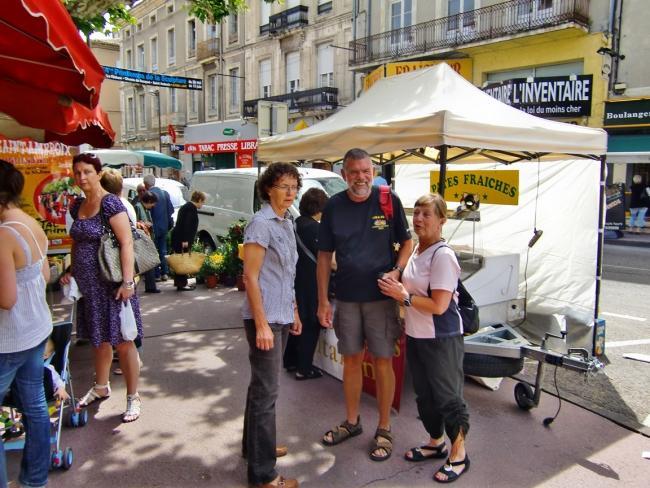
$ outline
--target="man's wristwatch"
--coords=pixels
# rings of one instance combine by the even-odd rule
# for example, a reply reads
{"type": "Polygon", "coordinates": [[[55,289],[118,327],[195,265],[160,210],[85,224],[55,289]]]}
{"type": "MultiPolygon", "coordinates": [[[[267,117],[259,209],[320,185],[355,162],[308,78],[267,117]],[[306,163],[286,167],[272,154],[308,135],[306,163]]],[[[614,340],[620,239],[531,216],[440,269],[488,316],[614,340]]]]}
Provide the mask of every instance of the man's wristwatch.
{"type": "Polygon", "coordinates": [[[396,265],[391,269],[394,270],[399,270],[400,278],[404,271],[405,270],[398,265],[396,265]]]}
{"type": "Polygon", "coordinates": [[[404,298],[403,301],[403,305],[406,307],[410,307],[412,304],[412,299],[413,295],[409,293],[408,297],[404,298]]]}

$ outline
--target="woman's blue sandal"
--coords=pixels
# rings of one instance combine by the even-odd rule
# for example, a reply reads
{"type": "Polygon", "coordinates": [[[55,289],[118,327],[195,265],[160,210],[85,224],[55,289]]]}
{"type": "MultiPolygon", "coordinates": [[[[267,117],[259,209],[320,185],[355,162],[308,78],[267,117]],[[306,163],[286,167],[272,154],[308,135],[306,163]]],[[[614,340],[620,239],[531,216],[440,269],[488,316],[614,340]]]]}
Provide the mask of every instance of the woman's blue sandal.
{"type": "Polygon", "coordinates": [[[436,472],[443,474],[448,477],[445,479],[438,479],[434,473],[433,480],[440,483],[450,483],[455,481],[468,471],[470,466],[470,460],[466,454],[463,460],[455,462],[451,462],[448,457],[446,463],[436,472]],[[460,473],[456,473],[453,469],[454,466],[460,466],[465,465],[464,469],[460,473]]]}

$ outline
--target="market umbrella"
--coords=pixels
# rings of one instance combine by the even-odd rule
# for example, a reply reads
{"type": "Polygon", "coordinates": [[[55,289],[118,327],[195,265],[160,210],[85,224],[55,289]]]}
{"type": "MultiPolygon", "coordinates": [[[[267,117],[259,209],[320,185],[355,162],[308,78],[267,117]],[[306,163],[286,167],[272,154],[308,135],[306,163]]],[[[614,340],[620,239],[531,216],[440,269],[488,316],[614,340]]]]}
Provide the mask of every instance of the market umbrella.
{"type": "Polygon", "coordinates": [[[102,149],[98,150],[88,151],[99,158],[103,166],[121,166],[126,165],[131,166],[144,165],[144,156],[134,151],[114,149],[102,149]]]}
{"type": "Polygon", "coordinates": [[[30,85],[17,85],[0,78],[0,110],[8,114],[22,125],[45,130],[44,141],[58,141],[68,145],[77,145],[86,143],[96,147],[105,148],[113,146],[115,134],[106,113],[98,106],[91,110],[78,102],[63,98],[53,93],[43,91],[30,85]],[[34,106],[32,101],[37,101],[34,106]]]}
{"type": "MultiPolygon", "coordinates": [[[[103,70],[90,49],[84,42],[61,0],[4,0],[0,9],[0,78],[17,86],[29,86],[42,91],[69,98],[91,109],[98,104],[101,84],[104,78],[103,70]]],[[[39,104],[38,98],[30,100],[23,106],[23,110],[34,110],[39,104]]],[[[0,111],[7,113],[18,120],[17,114],[9,112],[0,104],[0,111]]]]}
{"type": "Polygon", "coordinates": [[[157,151],[146,150],[142,150],[138,151],[134,151],[144,156],[144,166],[154,166],[162,168],[171,168],[179,170],[182,169],[182,162],[178,159],[164,154],[157,151]]]}

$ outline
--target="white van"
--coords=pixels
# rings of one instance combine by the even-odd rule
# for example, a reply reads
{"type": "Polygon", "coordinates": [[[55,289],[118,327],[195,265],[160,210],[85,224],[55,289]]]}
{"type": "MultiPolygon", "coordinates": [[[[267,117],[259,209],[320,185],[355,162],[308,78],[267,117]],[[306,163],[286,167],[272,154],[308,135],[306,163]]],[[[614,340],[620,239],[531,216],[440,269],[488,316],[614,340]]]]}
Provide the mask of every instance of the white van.
{"type": "MultiPolygon", "coordinates": [[[[215,249],[220,236],[226,235],[229,226],[240,219],[250,220],[255,211],[260,208],[260,201],[255,190],[258,173],[258,168],[233,169],[198,171],[193,174],[191,185],[191,191],[203,191],[206,195],[206,200],[202,208],[198,211],[199,217],[199,224],[197,236],[200,241],[207,250],[215,249]]],[[[323,189],[329,196],[346,189],[347,185],[341,177],[335,173],[323,170],[308,168],[298,168],[302,178],[302,187],[293,206],[290,210],[294,217],[299,216],[298,203],[305,191],[314,187],[323,189]]]]}
{"type": "MultiPolygon", "coordinates": [[[[185,204],[188,199],[188,188],[180,182],[176,180],[165,178],[160,178],[156,177],[156,186],[168,192],[172,204],[174,208],[173,219],[175,224],[178,212],[181,206],[185,204]]],[[[137,186],[144,182],[142,177],[134,177],[132,178],[124,178],[123,183],[122,196],[130,201],[137,196],[137,186]]]]}

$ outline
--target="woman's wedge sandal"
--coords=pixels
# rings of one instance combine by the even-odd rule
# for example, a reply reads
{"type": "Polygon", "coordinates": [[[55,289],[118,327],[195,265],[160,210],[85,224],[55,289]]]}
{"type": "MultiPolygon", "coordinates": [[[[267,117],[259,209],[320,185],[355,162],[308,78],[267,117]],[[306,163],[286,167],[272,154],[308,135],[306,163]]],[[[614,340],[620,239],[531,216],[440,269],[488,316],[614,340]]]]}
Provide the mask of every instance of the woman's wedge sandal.
{"type": "Polygon", "coordinates": [[[110,397],[111,393],[110,383],[109,382],[105,385],[100,385],[96,384],[78,401],[77,405],[82,408],[84,408],[97,401],[101,401],[110,397]],[[102,395],[97,392],[98,389],[102,390],[106,388],[106,394],[102,395]]]}
{"type": "Polygon", "coordinates": [[[127,395],[127,406],[126,410],[122,416],[122,422],[127,423],[132,422],[138,419],[140,415],[141,411],[141,400],[138,393],[131,395],[127,395]]]}
{"type": "Polygon", "coordinates": [[[434,472],[433,480],[440,483],[450,483],[455,481],[468,471],[470,466],[470,460],[466,454],[463,460],[455,462],[450,462],[450,459],[448,458],[444,465],[439,469],[436,473],[444,474],[447,478],[443,480],[436,477],[434,472]],[[460,473],[456,473],[453,469],[454,466],[460,466],[464,465],[463,469],[460,473]]]}
{"type": "Polygon", "coordinates": [[[326,433],[322,439],[322,444],[329,446],[334,446],[352,437],[360,435],[363,432],[360,420],[360,416],[357,416],[357,424],[350,424],[347,420],[338,426],[326,433]],[[331,436],[331,439],[327,438],[331,436]]]}
{"type": "Polygon", "coordinates": [[[419,447],[415,447],[410,449],[405,453],[404,458],[410,462],[419,462],[432,459],[442,459],[448,457],[448,452],[446,448],[446,444],[444,442],[437,446],[423,445],[419,447]]]}
{"type": "Polygon", "coordinates": [[[393,437],[389,430],[377,428],[374,439],[374,444],[369,454],[370,459],[374,461],[383,461],[389,459],[392,453],[393,443],[392,445],[393,437]]]}

